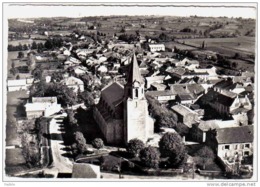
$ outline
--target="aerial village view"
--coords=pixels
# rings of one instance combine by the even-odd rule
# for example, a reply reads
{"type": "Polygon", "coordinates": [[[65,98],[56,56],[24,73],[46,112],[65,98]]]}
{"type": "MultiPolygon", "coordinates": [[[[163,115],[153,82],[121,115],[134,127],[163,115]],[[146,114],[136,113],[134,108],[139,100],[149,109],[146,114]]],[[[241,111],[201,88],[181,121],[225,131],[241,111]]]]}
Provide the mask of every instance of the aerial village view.
{"type": "Polygon", "coordinates": [[[14,18],[8,19],[7,74],[6,81],[6,93],[5,160],[5,175],[11,178],[50,178],[96,179],[100,180],[113,179],[123,180],[132,179],[206,180],[219,179],[251,179],[255,171],[254,163],[255,85],[255,62],[256,18],[232,17],[221,16],[209,17],[194,15],[186,16],[134,15],[89,16],[71,17],[68,13],[67,17],[14,18]]]}

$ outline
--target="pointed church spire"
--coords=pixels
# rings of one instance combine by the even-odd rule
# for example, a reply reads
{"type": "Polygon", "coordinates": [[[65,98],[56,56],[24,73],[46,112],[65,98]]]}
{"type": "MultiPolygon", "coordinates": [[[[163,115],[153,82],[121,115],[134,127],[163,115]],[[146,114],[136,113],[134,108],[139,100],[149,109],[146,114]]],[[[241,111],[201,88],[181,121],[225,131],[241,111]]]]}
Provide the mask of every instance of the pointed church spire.
{"type": "Polygon", "coordinates": [[[143,79],[140,72],[138,63],[136,58],[135,51],[132,57],[131,62],[131,63],[129,67],[127,82],[127,84],[131,84],[135,82],[136,81],[140,83],[143,83],[143,79]]]}

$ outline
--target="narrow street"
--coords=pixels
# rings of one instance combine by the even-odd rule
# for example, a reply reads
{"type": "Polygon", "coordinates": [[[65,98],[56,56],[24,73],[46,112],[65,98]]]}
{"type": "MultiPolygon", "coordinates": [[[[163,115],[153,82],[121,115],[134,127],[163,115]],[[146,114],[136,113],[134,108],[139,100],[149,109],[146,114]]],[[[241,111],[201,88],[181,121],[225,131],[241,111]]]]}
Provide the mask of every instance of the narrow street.
{"type": "Polygon", "coordinates": [[[50,135],[50,144],[52,152],[53,160],[53,165],[52,163],[53,168],[52,169],[58,170],[59,173],[71,173],[72,171],[72,162],[66,156],[67,150],[66,152],[66,147],[64,144],[62,137],[62,133],[64,133],[64,132],[61,127],[61,124],[63,120],[64,116],[58,115],[53,118],[50,123],[50,131],[49,129],[50,135]]]}

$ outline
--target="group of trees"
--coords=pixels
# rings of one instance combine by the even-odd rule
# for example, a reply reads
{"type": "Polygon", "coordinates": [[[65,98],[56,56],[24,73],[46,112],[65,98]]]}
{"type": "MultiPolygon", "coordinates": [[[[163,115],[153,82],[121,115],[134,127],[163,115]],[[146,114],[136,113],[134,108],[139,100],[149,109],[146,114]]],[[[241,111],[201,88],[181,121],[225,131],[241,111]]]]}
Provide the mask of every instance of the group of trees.
{"type": "Polygon", "coordinates": [[[119,35],[118,38],[120,40],[130,43],[134,41],[138,41],[138,36],[133,34],[121,34],[123,35],[119,35]]]}
{"type": "MultiPolygon", "coordinates": [[[[71,145],[73,146],[72,147],[74,154],[87,154],[88,152],[88,146],[86,142],[86,140],[82,132],[78,131],[77,130],[74,134],[75,143],[71,145]]],[[[104,144],[102,139],[100,138],[95,138],[92,142],[92,146],[97,149],[99,150],[100,149],[104,147],[104,144]]]]}
{"type": "Polygon", "coordinates": [[[162,158],[166,159],[167,167],[170,168],[176,168],[180,166],[185,163],[186,163],[187,157],[187,152],[184,144],[182,141],[181,137],[176,133],[167,133],[163,135],[163,136],[160,140],[159,145],[159,149],[150,146],[146,147],[145,146],[145,145],[142,141],[138,139],[134,139],[130,140],[127,146],[127,151],[131,157],[139,157],[142,164],[147,167],[150,168],[158,168],[162,158]]]}
{"type": "Polygon", "coordinates": [[[9,44],[7,49],[9,50],[7,51],[24,51],[29,49],[27,45],[25,43],[23,46],[20,42],[19,45],[13,46],[15,45],[9,44]]]}
{"type": "Polygon", "coordinates": [[[57,83],[46,83],[45,84],[44,79],[33,85],[30,90],[30,97],[52,97],[56,96],[58,100],[59,103],[63,106],[71,106],[76,104],[78,100],[76,93],[70,88],[66,85],[57,83]]]}
{"type": "Polygon", "coordinates": [[[37,118],[34,123],[28,124],[31,122],[27,123],[25,122],[22,136],[21,140],[22,146],[22,153],[28,167],[32,167],[39,166],[42,164],[41,161],[41,150],[39,144],[41,140],[41,138],[49,121],[49,119],[45,118],[41,117],[43,118],[37,118]]]}
{"type": "Polygon", "coordinates": [[[64,42],[62,38],[60,37],[54,37],[56,38],[51,38],[47,39],[44,45],[45,48],[49,50],[51,50],[55,48],[59,48],[62,47],[64,42]]]}
{"type": "Polygon", "coordinates": [[[147,101],[148,99],[149,107],[149,111],[155,119],[155,129],[158,130],[161,128],[159,127],[166,127],[175,128],[177,124],[178,119],[176,114],[167,108],[163,106],[155,99],[152,96],[146,95],[147,101]]]}
{"type": "Polygon", "coordinates": [[[19,45],[15,45],[9,44],[8,47],[8,51],[25,51],[30,49],[34,50],[38,49],[37,50],[41,51],[45,48],[44,44],[40,42],[38,43],[37,44],[34,40],[32,43],[33,44],[23,44],[23,46],[20,42],[19,45]]]}

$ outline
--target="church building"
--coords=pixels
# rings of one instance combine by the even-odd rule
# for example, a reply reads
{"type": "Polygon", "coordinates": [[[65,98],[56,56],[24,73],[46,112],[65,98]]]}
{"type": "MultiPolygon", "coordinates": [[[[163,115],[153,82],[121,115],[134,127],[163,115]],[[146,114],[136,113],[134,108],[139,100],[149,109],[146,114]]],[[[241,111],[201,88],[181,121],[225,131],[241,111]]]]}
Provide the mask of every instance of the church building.
{"type": "Polygon", "coordinates": [[[101,130],[108,144],[121,145],[126,145],[128,141],[132,139],[137,138],[145,142],[153,135],[154,131],[154,123],[153,119],[149,116],[148,109],[148,104],[144,92],[144,87],[145,83],[141,75],[135,54],[134,54],[131,61],[127,75],[127,82],[124,86],[117,82],[113,82],[108,85],[102,89],[101,93],[101,97],[99,102],[94,108],[93,114],[95,119],[101,130]]]}

